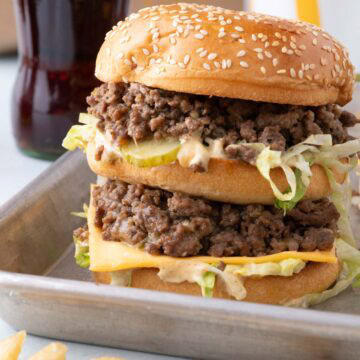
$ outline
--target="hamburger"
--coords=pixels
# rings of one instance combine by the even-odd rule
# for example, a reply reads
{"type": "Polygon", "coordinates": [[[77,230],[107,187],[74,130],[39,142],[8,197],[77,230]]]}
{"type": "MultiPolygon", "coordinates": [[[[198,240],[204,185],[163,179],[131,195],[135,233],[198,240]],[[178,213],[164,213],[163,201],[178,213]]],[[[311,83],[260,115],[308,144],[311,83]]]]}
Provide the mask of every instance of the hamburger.
{"type": "Polygon", "coordinates": [[[81,125],[72,126],[63,144],[70,151],[78,147],[84,149],[90,169],[98,176],[97,184],[92,184],[90,203],[84,214],[88,224],[74,231],[77,264],[91,269],[97,282],[132,287],[275,304],[306,305],[317,303],[335,295],[353,282],[360,275],[360,259],[350,228],[347,203],[349,199],[348,173],[356,165],[360,142],[349,135],[347,129],[359,122],[354,115],[340,108],[351,100],[354,83],[354,71],[346,49],[326,31],[311,24],[253,13],[233,11],[211,6],[179,3],[145,8],[118,23],[106,36],[97,58],[95,76],[104,83],[88,97],[88,114],[80,114],[81,125]]]}

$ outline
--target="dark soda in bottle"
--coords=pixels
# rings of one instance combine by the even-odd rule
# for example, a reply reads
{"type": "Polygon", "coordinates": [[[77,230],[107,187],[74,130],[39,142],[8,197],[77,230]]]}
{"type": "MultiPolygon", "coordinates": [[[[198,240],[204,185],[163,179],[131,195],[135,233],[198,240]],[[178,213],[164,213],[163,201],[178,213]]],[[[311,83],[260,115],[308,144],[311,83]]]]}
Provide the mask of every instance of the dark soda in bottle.
{"type": "Polygon", "coordinates": [[[94,76],[95,62],[96,56],[107,31],[127,14],[128,0],[13,0],[17,25],[19,59],[20,65],[12,96],[12,119],[13,131],[17,144],[21,151],[28,155],[42,158],[53,159],[60,155],[65,151],[61,146],[62,141],[71,125],[77,122],[79,112],[86,110],[86,97],[99,83],[94,76]]]}

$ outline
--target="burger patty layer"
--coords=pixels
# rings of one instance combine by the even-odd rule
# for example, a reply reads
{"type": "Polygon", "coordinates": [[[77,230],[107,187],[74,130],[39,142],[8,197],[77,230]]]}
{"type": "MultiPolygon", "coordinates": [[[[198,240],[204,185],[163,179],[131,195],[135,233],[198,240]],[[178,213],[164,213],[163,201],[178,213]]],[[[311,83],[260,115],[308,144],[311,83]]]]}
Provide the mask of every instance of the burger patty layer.
{"type": "Polygon", "coordinates": [[[222,256],[257,256],[276,253],[289,250],[302,251],[326,250],[331,249],[337,232],[337,222],[339,215],[334,205],[325,198],[316,201],[306,200],[298,203],[296,207],[284,216],[283,211],[273,206],[261,205],[232,205],[189,196],[181,193],[174,193],[141,185],[132,185],[118,181],[107,180],[106,184],[96,186],[93,191],[93,204],[96,209],[95,225],[101,229],[104,240],[115,241],[125,241],[131,245],[142,246],[151,254],[164,254],[177,257],[182,257],[199,255],[222,256]]]}
{"type": "Polygon", "coordinates": [[[127,140],[132,139],[137,142],[149,138],[179,138],[189,135],[200,135],[202,142],[206,144],[208,139],[224,139],[224,150],[229,157],[251,162],[254,156],[246,147],[235,149],[227,146],[243,141],[249,143],[261,142],[273,149],[282,151],[304,140],[312,134],[331,134],[334,144],[343,143],[350,139],[346,128],[355,125],[358,121],[354,115],[346,111],[342,111],[337,105],[327,105],[316,107],[285,105],[226,98],[204,96],[180,93],[152,88],[136,83],[105,83],[94,90],[92,94],[86,99],[89,105],[88,112],[99,118],[98,128],[111,134],[113,140],[118,146],[127,140]]]}

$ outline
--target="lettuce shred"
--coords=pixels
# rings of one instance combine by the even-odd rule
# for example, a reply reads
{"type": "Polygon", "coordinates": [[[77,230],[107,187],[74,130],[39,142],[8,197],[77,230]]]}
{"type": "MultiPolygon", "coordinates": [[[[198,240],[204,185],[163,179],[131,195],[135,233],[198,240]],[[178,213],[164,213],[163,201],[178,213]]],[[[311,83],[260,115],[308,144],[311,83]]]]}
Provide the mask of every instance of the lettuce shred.
{"type": "Polygon", "coordinates": [[[77,265],[83,268],[89,268],[90,266],[90,262],[89,245],[87,241],[83,241],[75,236],[73,238],[75,246],[75,260],[77,265]]]}
{"type": "Polygon", "coordinates": [[[360,286],[360,251],[339,238],[336,243],[337,256],[342,265],[342,269],[339,275],[337,282],[331,288],[319,293],[308,294],[300,298],[291,300],[283,304],[283,305],[294,307],[301,307],[305,308],[319,304],[337,295],[346,289],[351,285],[355,288],[360,286]]]}
{"type": "Polygon", "coordinates": [[[224,272],[229,272],[241,276],[257,276],[261,277],[266,276],[292,276],[302,270],[306,266],[306,262],[300,259],[288,258],[289,259],[282,260],[278,262],[273,262],[263,263],[259,264],[253,263],[238,265],[227,265],[224,272]]]}
{"type": "Polygon", "coordinates": [[[71,215],[78,217],[87,219],[88,210],[88,206],[85,202],[83,205],[83,211],[81,212],[71,212],[71,215]]]}

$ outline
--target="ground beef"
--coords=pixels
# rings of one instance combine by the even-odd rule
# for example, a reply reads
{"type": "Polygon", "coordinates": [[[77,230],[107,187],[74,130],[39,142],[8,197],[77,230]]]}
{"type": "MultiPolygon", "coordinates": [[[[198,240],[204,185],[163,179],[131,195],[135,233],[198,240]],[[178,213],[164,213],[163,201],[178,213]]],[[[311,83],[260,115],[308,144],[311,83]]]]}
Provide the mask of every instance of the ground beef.
{"type": "Polygon", "coordinates": [[[214,139],[225,138],[225,150],[230,157],[246,160],[248,156],[243,154],[246,149],[242,148],[236,152],[226,146],[242,141],[248,142],[261,142],[269,146],[274,150],[284,150],[304,140],[311,134],[332,134],[334,144],[345,142],[350,139],[346,128],[359,122],[353,114],[341,110],[337,105],[328,105],[316,107],[285,105],[216,97],[212,97],[180,93],[151,88],[135,83],[128,84],[120,83],[106,83],[95,89],[87,99],[89,105],[88,112],[99,118],[98,128],[103,131],[108,131],[117,145],[131,138],[136,141],[151,137],[158,139],[172,137],[176,138],[197,132],[201,134],[203,142],[206,143],[206,139],[214,139]]]}
{"type": "Polygon", "coordinates": [[[88,241],[89,234],[88,230],[88,226],[87,224],[83,226],[76,229],[73,233],[74,237],[75,237],[81,241],[86,242],[88,241]]]}
{"type": "Polygon", "coordinates": [[[309,251],[331,249],[337,230],[336,223],[339,217],[334,205],[325,198],[318,200],[306,200],[301,202],[284,216],[283,211],[269,205],[236,205],[217,202],[152,188],[144,185],[130,185],[123,182],[108,180],[104,185],[95,187],[92,193],[96,210],[95,225],[101,228],[104,240],[123,241],[135,246],[144,246],[145,250],[152,254],[163,254],[179,257],[193,256],[201,254],[215,256],[257,256],[290,250],[309,251]]]}

